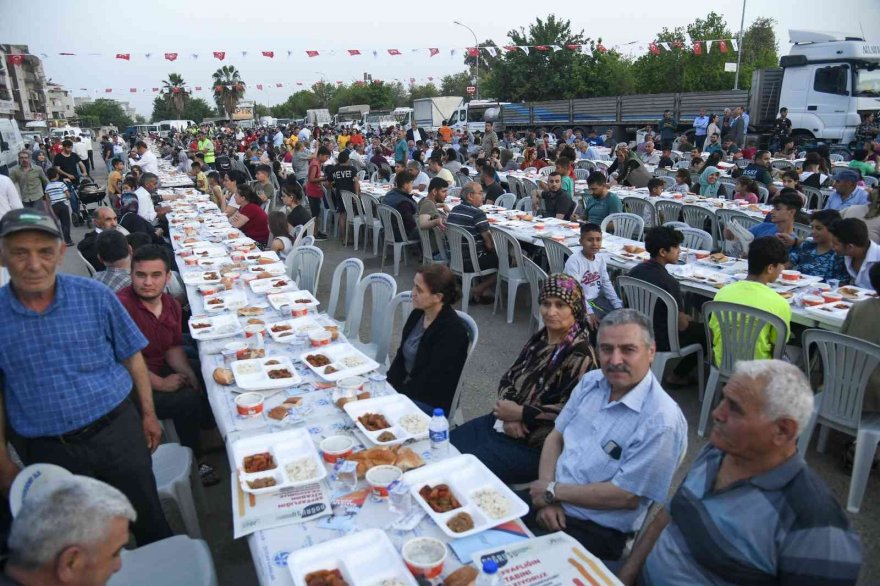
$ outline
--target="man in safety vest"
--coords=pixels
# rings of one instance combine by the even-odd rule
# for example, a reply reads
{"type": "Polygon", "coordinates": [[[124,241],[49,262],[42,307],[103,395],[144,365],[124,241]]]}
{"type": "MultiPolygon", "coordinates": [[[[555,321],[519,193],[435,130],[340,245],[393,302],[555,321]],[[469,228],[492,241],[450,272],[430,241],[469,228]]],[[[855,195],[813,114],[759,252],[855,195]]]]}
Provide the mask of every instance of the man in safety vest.
{"type": "Polygon", "coordinates": [[[215,161],[214,142],[206,136],[204,131],[200,131],[198,135],[198,148],[199,152],[203,153],[205,158],[205,163],[213,169],[215,161]]]}

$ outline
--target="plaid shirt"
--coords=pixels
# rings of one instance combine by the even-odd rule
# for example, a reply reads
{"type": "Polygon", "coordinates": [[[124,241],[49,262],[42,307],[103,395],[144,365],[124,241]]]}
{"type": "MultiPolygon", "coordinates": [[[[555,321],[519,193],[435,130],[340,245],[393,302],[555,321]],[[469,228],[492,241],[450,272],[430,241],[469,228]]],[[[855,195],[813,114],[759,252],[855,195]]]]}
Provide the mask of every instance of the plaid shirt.
{"type": "Polygon", "coordinates": [[[125,269],[121,269],[113,267],[106,267],[104,271],[99,272],[95,274],[94,279],[102,283],[108,287],[115,293],[131,284],[130,270],[125,269]]]}
{"type": "Polygon", "coordinates": [[[81,428],[103,416],[119,404],[132,391],[132,379],[121,361],[129,358],[146,346],[147,342],[114,294],[102,285],[86,278],[57,274],[55,298],[44,312],[38,313],[23,306],[8,285],[0,288],[0,368],[5,377],[5,400],[8,419],[13,429],[24,438],[61,435],[81,428]]]}

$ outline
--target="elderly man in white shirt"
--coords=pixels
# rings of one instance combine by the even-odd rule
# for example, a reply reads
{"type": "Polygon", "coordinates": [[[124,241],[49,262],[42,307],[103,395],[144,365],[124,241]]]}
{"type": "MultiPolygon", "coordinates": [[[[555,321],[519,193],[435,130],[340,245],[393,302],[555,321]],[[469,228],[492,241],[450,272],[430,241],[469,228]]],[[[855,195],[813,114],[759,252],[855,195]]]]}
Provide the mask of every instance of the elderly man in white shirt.
{"type": "Polygon", "coordinates": [[[144,173],[158,174],[158,161],[156,156],[148,148],[145,142],[141,141],[138,141],[135,146],[139,156],[138,160],[132,159],[129,160],[131,166],[139,166],[144,173]]]}
{"type": "Polygon", "coordinates": [[[144,173],[141,179],[141,185],[135,192],[138,199],[138,214],[148,222],[153,223],[157,219],[158,215],[153,204],[152,195],[158,187],[158,177],[152,173],[144,173]]]}
{"type": "Polygon", "coordinates": [[[0,174],[0,218],[10,211],[16,209],[22,208],[23,206],[18,190],[15,184],[10,178],[5,175],[0,174]]]}

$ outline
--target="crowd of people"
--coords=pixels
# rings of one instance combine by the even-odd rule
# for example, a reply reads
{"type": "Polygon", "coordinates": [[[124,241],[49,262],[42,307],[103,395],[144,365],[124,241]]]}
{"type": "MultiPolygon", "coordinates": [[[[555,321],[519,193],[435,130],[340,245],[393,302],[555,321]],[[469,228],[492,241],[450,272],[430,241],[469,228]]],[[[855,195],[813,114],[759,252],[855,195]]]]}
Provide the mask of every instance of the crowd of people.
{"type": "MultiPolygon", "coordinates": [[[[791,324],[791,306],[768,286],[787,268],[880,292],[879,193],[861,184],[871,171],[861,164],[837,172],[825,208],[807,213],[799,185],[824,186],[834,174],[826,152],[808,152],[801,173],[781,173],[785,186],[777,190],[770,158],[790,150],[783,111],[770,150],[749,150],[747,114],[737,108],[721,117],[702,113],[694,122],[694,147],[682,140],[670,112],[640,143],[614,142],[613,132],[497,134],[490,122],[479,135],[440,129],[293,127],[244,130],[232,126],[190,128],[161,139],[102,137],[100,153],[108,171],[108,203],[93,213],[94,228],[75,246],[98,272],[90,280],[59,273],[76,215],[71,213],[78,183],[95,167],[64,141],[51,166],[39,164],[43,148],[22,152],[12,183],[21,200],[0,215],[0,256],[10,284],[0,289],[0,359],[4,400],[0,423],[0,490],[8,490],[20,470],[7,447],[7,439],[24,464],[51,463],[111,485],[72,479],[55,489],[63,503],[89,510],[97,497],[114,504],[99,516],[74,518],[69,522],[97,526],[82,543],[52,542],[35,554],[28,549],[45,528],[31,520],[59,514],[45,498],[28,501],[12,525],[6,577],[28,586],[53,573],[72,547],[122,547],[121,530],[130,522],[139,546],[171,535],[157,495],[149,456],[161,438],[160,420],[172,420],[182,443],[194,451],[203,485],[220,482],[202,455],[213,424],[194,344],[184,333],[188,301],[168,242],[167,204],[159,194],[159,158],[177,167],[247,236],[283,257],[291,252],[298,230],[332,204],[346,227],[344,193],[361,193],[359,172],[390,187],[382,201],[402,214],[404,232],[394,238],[417,240],[418,229],[457,227],[474,236],[476,258],[465,253],[465,269],[498,267],[499,259],[482,206],[506,192],[497,172],[553,166],[531,198],[535,214],[580,222],[580,250],[542,284],[538,300],[543,325],[519,351],[500,358],[511,364],[500,380],[493,410],[454,429],[450,439],[460,452],[474,454],[506,484],[528,485],[520,494],[531,507],[525,522],[536,533],[564,530],[617,569],[624,584],[759,582],[855,584],[862,562],[860,540],[828,488],[797,453],[797,440],[812,413],[813,391],[807,378],[791,361],[772,360],[775,330],[762,331],[752,361],[739,362],[714,409],[711,435],[676,489],[672,481],[687,451],[688,421],[666,389],[694,382],[695,356],[681,360],[667,377],[651,373],[655,353],[669,351],[669,316],[661,306],[650,317],[626,307],[615,289],[602,249],[604,218],[624,208],[614,186],[646,187],[653,196],[665,190],[649,170],[690,159],[673,190],[723,196],[718,160],[746,160],[728,197],[756,202],[759,183],[767,187],[773,211],[750,231],[747,278],[720,288],[714,299],[760,308],[791,324]],[[600,159],[599,148],[613,148],[613,160],[587,176],[588,195],[575,193],[575,161],[600,159]],[[644,525],[651,503],[663,505],[625,558],[626,544],[644,525]],[[456,207],[446,204],[448,190],[466,173],[456,207]],[[812,228],[810,240],[798,238],[793,225],[806,219],[812,228]]],[[[468,330],[453,308],[460,296],[454,273],[442,263],[419,266],[411,286],[413,306],[388,370],[388,382],[428,412],[437,406],[449,412],[468,352],[468,330]]],[[[649,257],[629,274],[671,293],[680,311],[675,318],[681,345],[707,343],[691,312],[699,303],[685,297],[666,267],[678,264],[683,235],[672,227],[652,226],[643,237],[649,257]]],[[[877,298],[856,304],[843,326],[844,333],[880,343],[871,319],[879,314],[877,298]]],[[[472,289],[470,303],[491,303],[495,275],[480,279],[472,289]]],[[[719,324],[709,322],[716,361],[723,350],[719,324]]],[[[880,409],[880,384],[865,394],[865,409],[880,409]]]]}

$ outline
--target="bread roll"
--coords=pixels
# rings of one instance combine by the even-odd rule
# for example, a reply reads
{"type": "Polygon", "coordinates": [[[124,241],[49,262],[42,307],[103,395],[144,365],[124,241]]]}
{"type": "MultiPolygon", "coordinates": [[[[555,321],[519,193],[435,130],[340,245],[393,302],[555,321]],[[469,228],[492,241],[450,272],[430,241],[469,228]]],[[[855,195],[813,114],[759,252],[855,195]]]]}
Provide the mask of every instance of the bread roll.
{"type": "Polygon", "coordinates": [[[445,586],[471,586],[475,583],[479,573],[472,565],[465,565],[460,568],[449,575],[444,581],[445,586]]]}
{"type": "Polygon", "coordinates": [[[234,375],[232,370],[226,368],[218,367],[213,372],[213,380],[219,384],[225,385],[229,385],[234,383],[234,375]]]}

